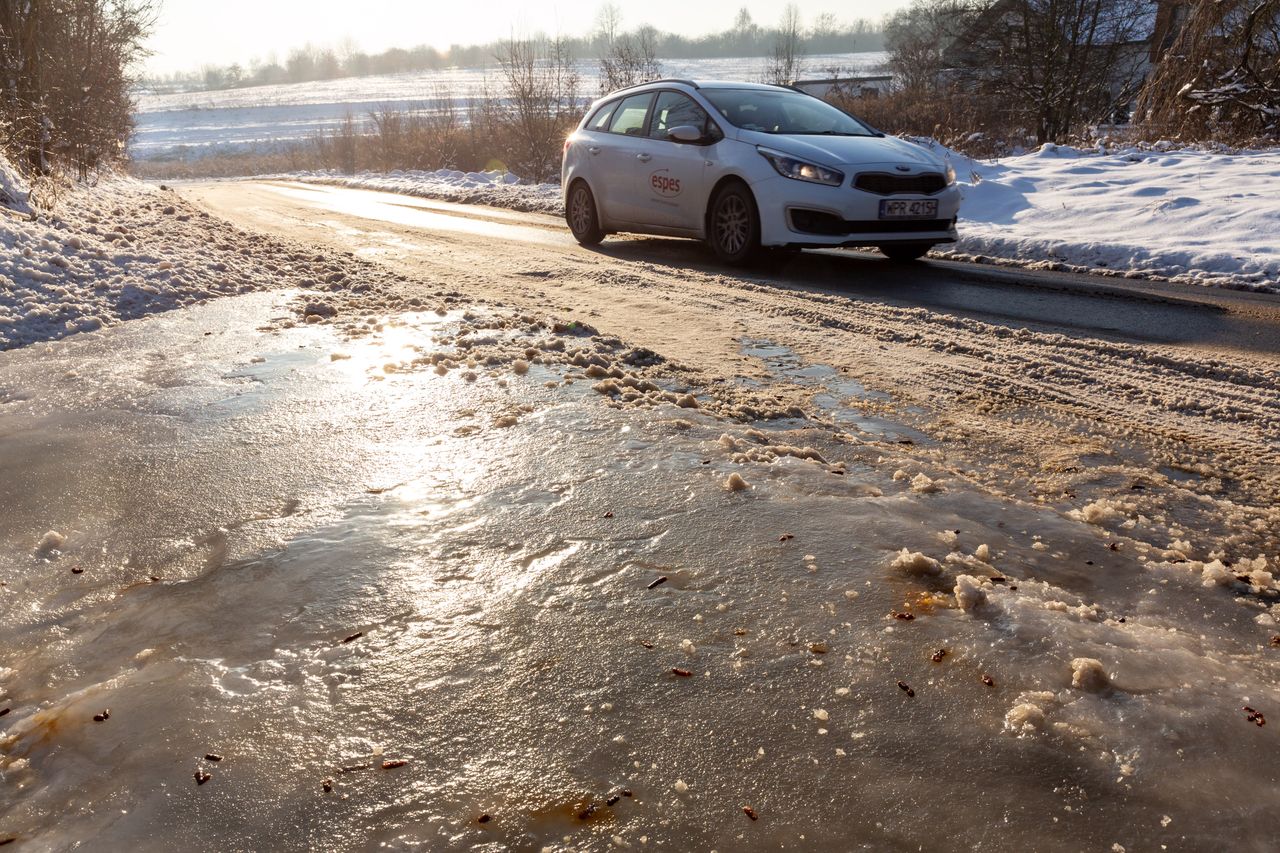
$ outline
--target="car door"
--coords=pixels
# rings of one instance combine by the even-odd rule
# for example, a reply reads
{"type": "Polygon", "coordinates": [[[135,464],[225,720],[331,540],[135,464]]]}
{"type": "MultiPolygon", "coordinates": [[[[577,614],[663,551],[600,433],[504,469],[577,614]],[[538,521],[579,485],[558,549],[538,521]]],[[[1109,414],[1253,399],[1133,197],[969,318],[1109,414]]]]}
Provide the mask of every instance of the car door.
{"type": "Polygon", "coordinates": [[[635,190],[637,163],[644,152],[641,146],[647,142],[648,115],[654,99],[652,91],[623,98],[613,112],[608,127],[608,132],[599,135],[599,152],[592,152],[596,167],[597,183],[595,190],[598,203],[606,218],[612,222],[631,223],[644,222],[635,190]]]}
{"type": "Polygon", "coordinates": [[[636,193],[640,201],[642,221],[652,225],[696,231],[700,229],[706,201],[708,173],[714,156],[714,145],[722,135],[705,110],[686,94],[671,89],[658,92],[651,114],[647,137],[637,158],[636,173],[636,193]],[[670,139],[669,130],[682,126],[692,126],[702,131],[702,138],[696,142],[683,142],[670,139]]]}
{"type": "Polygon", "coordinates": [[[608,128],[619,101],[614,99],[598,107],[583,125],[566,154],[566,168],[562,175],[562,182],[567,187],[567,181],[571,176],[585,178],[595,194],[598,202],[601,197],[600,188],[600,156],[608,139],[608,128]]]}

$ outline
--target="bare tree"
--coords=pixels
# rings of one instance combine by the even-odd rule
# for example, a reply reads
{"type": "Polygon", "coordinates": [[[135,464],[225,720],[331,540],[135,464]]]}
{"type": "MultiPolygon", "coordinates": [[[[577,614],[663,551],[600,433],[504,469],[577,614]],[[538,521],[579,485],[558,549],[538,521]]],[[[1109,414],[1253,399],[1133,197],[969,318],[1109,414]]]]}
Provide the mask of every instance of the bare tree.
{"type": "Polygon", "coordinates": [[[729,33],[729,40],[737,55],[743,55],[752,48],[760,29],[755,23],[748,9],[743,5],[736,14],[733,26],[729,33]]]}
{"type": "Polygon", "coordinates": [[[1225,0],[1214,2],[1199,1],[1191,6],[1184,25],[1176,33],[1173,26],[1166,27],[1169,43],[1139,100],[1139,119],[1152,133],[1194,139],[1223,139],[1240,142],[1255,137],[1280,138],[1280,0],[1225,0]]]}
{"type": "Polygon", "coordinates": [[[142,43],[155,17],[151,0],[8,0],[0,4],[0,78],[4,83],[3,114],[4,143],[17,161],[36,174],[48,174],[60,159],[71,165],[82,180],[102,162],[120,158],[132,127],[130,91],[134,63],[145,54],[142,43]]]}
{"type": "Polygon", "coordinates": [[[15,2],[2,2],[0,6],[0,62],[3,66],[4,101],[3,126],[5,149],[20,154],[20,162],[36,172],[48,171],[47,155],[48,136],[45,116],[43,64],[41,60],[41,16],[28,6],[15,2]]]}
{"type": "Polygon", "coordinates": [[[765,81],[780,85],[786,85],[795,81],[803,67],[803,36],[801,14],[795,3],[789,3],[784,9],[775,38],[773,53],[765,73],[765,81]]]}
{"type": "Polygon", "coordinates": [[[1048,142],[1081,130],[1085,124],[1110,119],[1118,107],[1131,101],[1140,83],[1149,16],[1144,14],[1151,0],[1000,0],[987,6],[963,34],[953,56],[962,81],[971,89],[993,96],[1007,110],[1011,121],[1028,124],[1039,142],[1048,142]]]}
{"type": "Polygon", "coordinates": [[[595,35],[601,51],[609,49],[622,33],[622,12],[616,4],[610,2],[602,5],[597,12],[595,35]]]}
{"type": "Polygon", "coordinates": [[[839,30],[838,20],[833,12],[823,12],[816,17],[810,29],[811,36],[817,38],[825,38],[837,34],[839,30]]]}
{"type": "Polygon", "coordinates": [[[947,81],[945,73],[953,47],[956,41],[974,21],[975,3],[971,0],[917,0],[909,6],[895,12],[885,21],[885,42],[889,57],[887,64],[898,86],[908,92],[919,94],[934,93],[946,88],[947,81]]]}
{"type": "Polygon", "coordinates": [[[523,177],[538,181],[548,180],[558,173],[563,141],[580,116],[579,90],[580,76],[564,39],[518,39],[514,37],[500,46],[497,55],[505,97],[501,118],[505,136],[508,166],[523,177]]]}
{"type": "Polygon", "coordinates": [[[662,76],[662,67],[657,58],[657,30],[650,26],[642,26],[633,33],[621,32],[621,13],[615,5],[607,4],[599,11],[597,28],[597,42],[600,48],[600,90],[602,94],[662,76]]]}

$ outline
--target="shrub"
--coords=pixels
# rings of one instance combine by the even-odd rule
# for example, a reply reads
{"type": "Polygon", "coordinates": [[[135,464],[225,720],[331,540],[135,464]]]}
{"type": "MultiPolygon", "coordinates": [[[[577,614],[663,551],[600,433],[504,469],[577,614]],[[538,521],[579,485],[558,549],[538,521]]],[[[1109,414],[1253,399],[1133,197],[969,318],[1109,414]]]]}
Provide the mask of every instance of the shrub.
{"type": "Polygon", "coordinates": [[[47,175],[59,165],[66,165],[82,180],[101,165],[121,158],[132,127],[129,68],[146,53],[141,45],[155,18],[151,0],[29,0],[0,3],[0,77],[6,84],[0,97],[0,126],[4,147],[13,160],[34,174],[47,175]]]}

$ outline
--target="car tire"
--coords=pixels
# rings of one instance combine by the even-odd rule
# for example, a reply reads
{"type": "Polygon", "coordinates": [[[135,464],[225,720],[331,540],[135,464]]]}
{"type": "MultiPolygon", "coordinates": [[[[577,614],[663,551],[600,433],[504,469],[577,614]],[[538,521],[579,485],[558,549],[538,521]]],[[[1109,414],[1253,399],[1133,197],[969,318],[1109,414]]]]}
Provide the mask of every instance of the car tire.
{"type": "Polygon", "coordinates": [[[720,261],[731,265],[745,265],[754,262],[761,255],[760,236],[760,219],[753,195],[745,184],[736,181],[723,185],[714,195],[708,209],[707,222],[707,243],[720,261]]]}
{"type": "Polygon", "coordinates": [[[932,243],[901,243],[878,246],[879,251],[889,259],[896,262],[910,262],[922,258],[932,247],[932,243]]]}
{"type": "Polygon", "coordinates": [[[593,194],[585,181],[579,180],[572,185],[568,195],[565,211],[566,221],[576,241],[583,246],[594,246],[600,243],[605,235],[600,226],[598,213],[593,194]]]}

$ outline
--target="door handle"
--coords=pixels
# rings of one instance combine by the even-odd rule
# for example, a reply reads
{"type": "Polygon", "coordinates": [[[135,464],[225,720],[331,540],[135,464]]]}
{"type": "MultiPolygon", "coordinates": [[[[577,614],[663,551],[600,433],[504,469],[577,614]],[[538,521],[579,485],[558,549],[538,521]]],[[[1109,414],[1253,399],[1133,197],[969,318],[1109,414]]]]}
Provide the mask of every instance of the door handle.
{"type": "Polygon", "coordinates": [[[600,146],[588,146],[588,150],[590,154],[595,155],[599,154],[601,150],[600,146]]]}
{"type": "Polygon", "coordinates": [[[636,155],[636,159],[642,162],[648,163],[652,159],[652,155],[645,153],[640,153],[636,155]]]}

